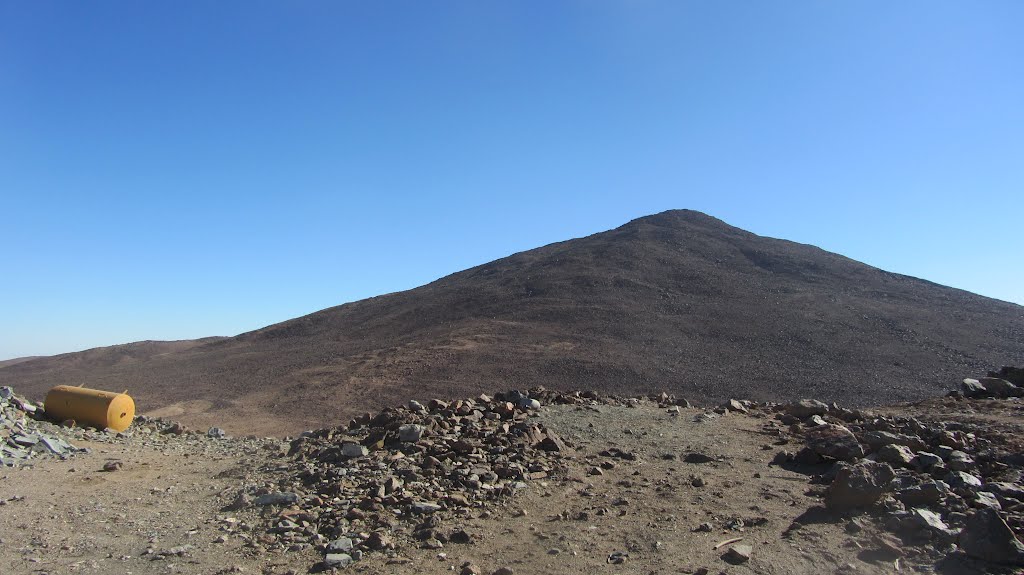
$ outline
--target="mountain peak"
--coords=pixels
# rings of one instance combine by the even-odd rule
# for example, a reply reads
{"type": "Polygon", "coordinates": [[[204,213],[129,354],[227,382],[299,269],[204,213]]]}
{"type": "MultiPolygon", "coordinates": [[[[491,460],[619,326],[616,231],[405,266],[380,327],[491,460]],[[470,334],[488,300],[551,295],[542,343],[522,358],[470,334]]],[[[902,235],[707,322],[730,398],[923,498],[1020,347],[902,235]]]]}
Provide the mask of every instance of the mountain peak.
{"type": "Polygon", "coordinates": [[[980,372],[1024,358],[1024,308],[880,270],[810,246],[758,236],[694,210],[672,210],[634,220],[617,229],[534,249],[449,276],[418,288],[330,308],[244,335],[207,342],[150,343],[139,349],[119,346],[0,367],[0,385],[11,384],[41,396],[50,385],[69,383],[100,386],[123,380],[142,406],[211,410],[209,414],[182,414],[185,424],[230,424],[251,433],[291,432],[411,399],[470,396],[500,388],[592,389],[622,395],[664,392],[706,403],[734,397],[783,401],[807,396],[861,406],[934,396],[968,372],[980,372]],[[303,405],[303,410],[281,410],[280,405],[303,405]]]}

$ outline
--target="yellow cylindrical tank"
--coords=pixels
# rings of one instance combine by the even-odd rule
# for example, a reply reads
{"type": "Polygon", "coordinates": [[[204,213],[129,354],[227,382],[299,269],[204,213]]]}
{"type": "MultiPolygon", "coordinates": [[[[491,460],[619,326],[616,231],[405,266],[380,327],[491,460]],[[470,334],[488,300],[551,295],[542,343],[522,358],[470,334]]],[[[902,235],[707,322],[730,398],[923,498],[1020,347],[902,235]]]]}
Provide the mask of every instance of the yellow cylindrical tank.
{"type": "Polygon", "coordinates": [[[132,424],[135,412],[134,400],[126,393],[116,393],[86,388],[60,385],[51,389],[46,396],[44,408],[48,416],[59,421],[71,419],[82,425],[94,426],[100,429],[110,428],[120,432],[126,429],[132,424]]]}

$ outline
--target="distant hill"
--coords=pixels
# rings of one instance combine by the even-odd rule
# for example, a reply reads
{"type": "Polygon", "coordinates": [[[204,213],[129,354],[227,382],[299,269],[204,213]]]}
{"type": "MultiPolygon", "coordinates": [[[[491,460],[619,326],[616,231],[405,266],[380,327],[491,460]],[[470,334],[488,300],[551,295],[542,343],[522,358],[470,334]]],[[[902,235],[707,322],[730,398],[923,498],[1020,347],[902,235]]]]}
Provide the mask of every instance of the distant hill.
{"type": "Polygon", "coordinates": [[[28,356],[26,357],[14,358],[6,360],[0,360],[0,368],[31,360],[36,359],[43,356],[28,356]]]}
{"type": "Polygon", "coordinates": [[[505,388],[591,388],[620,395],[664,391],[707,403],[737,396],[773,401],[807,396],[855,405],[878,404],[933,396],[967,374],[1024,362],[1024,307],[874,268],[816,247],[758,236],[698,212],[679,210],[637,219],[613,230],[530,250],[448,276],[421,287],[338,306],[234,337],[180,342],[144,342],[43,358],[0,367],[0,384],[16,386],[20,392],[41,396],[50,385],[65,383],[131,391],[142,411],[168,415],[199,426],[219,424],[234,432],[282,433],[339,422],[356,413],[412,398],[453,397],[505,388]]]}

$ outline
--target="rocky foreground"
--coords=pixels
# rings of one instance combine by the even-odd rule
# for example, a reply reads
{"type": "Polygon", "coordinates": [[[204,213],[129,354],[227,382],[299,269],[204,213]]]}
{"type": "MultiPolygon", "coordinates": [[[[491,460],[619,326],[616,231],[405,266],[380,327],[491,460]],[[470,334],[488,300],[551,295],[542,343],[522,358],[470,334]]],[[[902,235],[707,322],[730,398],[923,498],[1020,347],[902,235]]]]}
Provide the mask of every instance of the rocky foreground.
{"type": "Polygon", "coordinates": [[[965,380],[962,392],[916,404],[853,411],[811,400],[779,405],[735,400],[709,410],[672,397],[620,398],[588,393],[557,393],[539,389],[454,401],[429,400],[358,417],[347,425],[307,432],[295,439],[231,438],[218,428],[196,432],[172,422],[141,417],[123,433],[63,427],[43,420],[41,410],[8,389],[0,393],[0,438],[6,471],[0,486],[0,573],[291,573],[346,571],[373,573],[748,573],[890,573],[896,571],[967,573],[1017,573],[1024,564],[1024,445],[1022,371],[1006,369],[989,377],[965,380]]]}

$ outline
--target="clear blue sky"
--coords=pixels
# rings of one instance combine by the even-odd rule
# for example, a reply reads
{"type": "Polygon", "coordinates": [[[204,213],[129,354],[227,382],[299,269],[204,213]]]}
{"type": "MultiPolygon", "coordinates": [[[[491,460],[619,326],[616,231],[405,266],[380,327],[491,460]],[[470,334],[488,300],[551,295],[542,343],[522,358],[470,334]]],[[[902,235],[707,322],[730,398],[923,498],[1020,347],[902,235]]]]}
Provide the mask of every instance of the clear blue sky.
{"type": "Polygon", "coordinates": [[[453,272],[533,247],[609,229],[639,216],[674,208],[695,208],[757,233],[818,245],[879,267],[1024,304],[1024,2],[863,1],[383,2],[64,2],[0,0],[0,358],[57,353],[138,340],[231,335],[352,300],[417,286],[453,272]]]}

